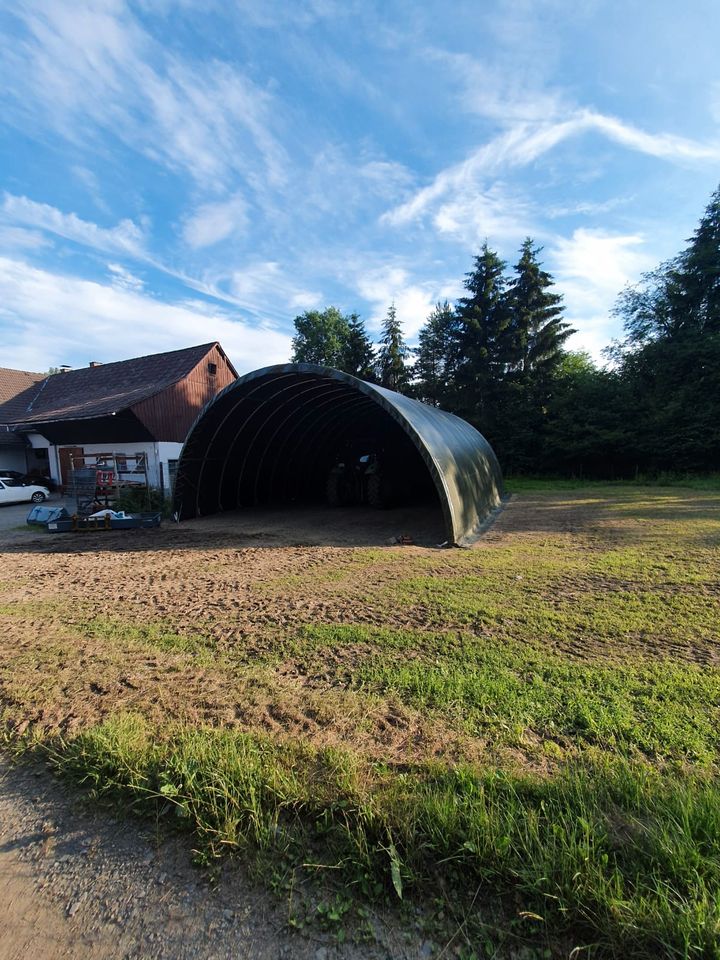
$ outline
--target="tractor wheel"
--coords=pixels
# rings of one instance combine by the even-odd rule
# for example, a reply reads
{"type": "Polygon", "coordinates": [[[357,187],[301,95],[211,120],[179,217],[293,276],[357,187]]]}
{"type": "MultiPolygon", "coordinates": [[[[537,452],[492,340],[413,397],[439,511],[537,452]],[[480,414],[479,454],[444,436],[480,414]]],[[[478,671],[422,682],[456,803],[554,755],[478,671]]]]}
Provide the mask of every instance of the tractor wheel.
{"type": "Polygon", "coordinates": [[[348,493],[348,486],[344,472],[333,470],[328,477],[326,485],[326,498],[329,505],[335,507],[347,506],[350,501],[348,493]]]}
{"type": "Polygon", "coordinates": [[[381,509],[387,506],[388,499],[387,494],[386,483],[384,483],[382,474],[378,472],[373,472],[367,479],[366,493],[367,499],[367,503],[374,508],[381,509]]]}

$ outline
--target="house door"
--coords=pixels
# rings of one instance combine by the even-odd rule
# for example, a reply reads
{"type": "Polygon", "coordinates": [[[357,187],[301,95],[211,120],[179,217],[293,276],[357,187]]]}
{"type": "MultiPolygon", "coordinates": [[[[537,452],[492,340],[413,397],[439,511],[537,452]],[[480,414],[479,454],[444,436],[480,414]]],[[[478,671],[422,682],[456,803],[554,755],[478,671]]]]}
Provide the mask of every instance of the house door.
{"type": "MultiPolygon", "coordinates": [[[[61,447],[59,451],[60,468],[61,476],[61,483],[64,490],[70,487],[73,461],[77,466],[84,456],[84,449],[77,447],[61,447]]],[[[83,465],[81,461],[80,465],[83,465]]]]}

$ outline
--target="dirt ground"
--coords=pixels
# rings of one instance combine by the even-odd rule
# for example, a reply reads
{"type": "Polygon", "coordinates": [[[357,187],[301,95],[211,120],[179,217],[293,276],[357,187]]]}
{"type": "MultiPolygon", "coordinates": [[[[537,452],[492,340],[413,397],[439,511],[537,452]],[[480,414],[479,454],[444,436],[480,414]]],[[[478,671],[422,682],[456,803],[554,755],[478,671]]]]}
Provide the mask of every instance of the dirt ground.
{"type": "MultiPolygon", "coordinates": [[[[186,843],[165,842],[82,807],[80,795],[59,785],[42,766],[14,766],[0,759],[0,960],[60,957],[70,960],[253,958],[328,960],[335,957],[423,960],[442,948],[424,938],[419,928],[402,929],[396,919],[372,916],[375,943],[339,943],[316,928],[306,937],[293,933],[288,924],[288,907],[255,885],[237,866],[227,867],[217,883],[192,867],[186,843]]],[[[73,622],[73,610],[85,612],[89,596],[97,612],[159,618],[173,608],[177,628],[184,622],[197,629],[197,612],[219,606],[243,610],[242,623],[233,628],[233,638],[243,637],[254,623],[280,622],[294,610],[268,609],[267,599],[253,596],[251,585],[343,560],[356,545],[379,546],[404,536],[430,544],[443,540],[442,518],[434,511],[335,513],[329,526],[326,516],[311,512],[218,517],[179,526],[169,522],[158,531],[53,536],[21,526],[27,511],[21,506],[1,529],[3,601],[41,603],[61,595],[64,604],[54,613],[4,620],[0,645],[51,646],[73,622]],[[211,568],[218,563],[233,565],[232,589],[218,588],[211,568]]],[[[88,708],[47,716],[50,727],[67,732],[116,708],[132,708],[135,694],[145,698],[148,679],[161,684],[172,655],[148,657],[147,650],[126,650],[116,683],[101,688],[83,673],[86,661],[102,654],[104,637],[82,650],[82,658],[62,664],[62,680],[77,709],[77,695],[84,686],[88,708]]],[[[202,689],[202,670],[186,669],[191,690],[202,693],[194,711],[217,718],[219,708],[202,689]]],[[[180,702],[175,684],[159,702],[160,711],[180,702]]],[[[318,601],[308,600],[307,611],[314,610],[318,601]]],[[[37,720],[43,716],[40,694],[37,720]]]]}
{"type": "MultiPolygon", "coordinates": [[[[663,604],[679,603],[685,590],[699,625],[677,641],[648,629],[623,628],[621,655],[668,656],[703,663],[720,663],[720,644],[716,630],[720,575],[708,555],[716,555],[719,498],[664,494],[634,503],[631,516],[622,495],[609,505],[602,496],[526,494],[511,500],[472,551],[443,550],[444,528],[440,511],[290,510],[221,515],[177,525],[168,521],[158,530],[53,535],[8,524],[0,533],[0,697],[7,721],[19,734],[31,727],[47,734],[71,735],[120,711],[137,711],[160,723],[176,720],[267,732],[279,738],[306,738],[316,744],[346,745],[387,762],[431,758],[474,760],[482,756],[483,744],[400,703],[360,695],[345,678],[371,651],[361,640],[298,653],[298,638],[307,627],[429,631],[437,628],[429,602],[401,602],[407,577],[434,579],[448,589],[469,572],[515,602],[520,612],[536,603],[565,604],[564,615],[587,596],[660,598],[663,604]],[[698,550],[698,575],[683,585],[660,565],[656,577],[642,551],[662,542],[667,519],[689,525],[683,570],[692,573],[693,550],[698,550]],[[594,569],[591,558],[628,550],[621,575],[594,569]],[[573,580],[562,574],[562,557],[574,551],[584,564],[573,580]],[[491,557],[505,551],[507,580],[495,582],[491,557]]],[[[406,931],[376,917],[377,945],[356,947],[291,936],[283,909],[234,868],[214,890],[189,865],[187,852],[86,813],[43,771],[10,768],[0,767],[0,960],[30,957],[109,958],[293,957],[327,960],[332,957],[432,957],[442,952],[415,928],[406,931]]],[[[595,638],[580,624],[561,652],[570,656],[617,655],[611,635],[595,638]]],[[[487,631],[480,616],[447,628],[487,631]]],[[[472,579],[462,600],[482,592],[472,579]]],[[[666,548],[662,564],[675,562],[666,548]]]]}
{"type": "MultiPolygon", "coordinates": [[[[659,591],[672,602],[678,588],[674,582],[642,583],[605,572],[587,572],[588,556],[616,548],[653,548],[652,536],[661,543],[666,512],[695,524],[717,511],[718,498],[659,498],[648,518],[626,516],[622,496],[615,505],[599,497],[526,495],[510,501],[471,551],[442,549],[443,527],[440,511],[294,510],[224,514],[152,530],[54,535],[14,528],[0,535],[4,563],[0,573],[0,689],[7,717],[19,733],[31,725],[49,733],[70,734],[115,712],[139,710],[155,721],[173,719],[305,737],[319,744],[351,743],[366,754],[405,760],[439,755],[473,760],[483,748],[399,704],[374,704],[353,694],[346,680],[371,649],[361,642],[329,645],[313,659],[298,654],[296,637],[307,625],[394,630],[488,629],[481,620],[438,621],[427,601],[398,602],[397,593],[409,577],[420,576],[451,586],[464,571],[476,574],[468,595],[480,584],[509,606],[515,592],[516,613],[539,603],[571,609],[591,597],[630,599],[642,589],[646,598],[659,591]],[[471,558],[487,552],[505,553],[508,581],[492,582],[471,558]],[[538,559],[557,566],[566,551],[581,572],[558,576],[554,567],[529,569],[538,559]],[[4,683],[3,659],[22,693],[21,702],[4,683]]],[[[677,642],[667,632],[619,627],[621,647],[607,636],[596,636],[581,619],[556,642],[563,656],[670,655],[703,663],[720,663],[720,646],[705,627],[677,642]]],[[[708,620],[717,614],[720,583],[689,584],[688,602],[708,620]]]]}
{"type": "Polygon", "coordinates": [[[227,866],[219,876],[191,867],[187,847],[178,842],[160,840],[145,827],[119,822],[82,804],[78,792],[63,788],[41,764],[15,767],[0,759],[0,960],[209,960],[333,960],[340,957],[350,960],[421,960],[434,954],[438,946],[424,939],[417,929],[401,930],[397,920],[375,912],[371,918],[376,942],[338,945],[333,937],[316,928],[306,935],[297,934],[288,926],[288,905],[269,896],[248,878],[237,864],[227,866]]]}

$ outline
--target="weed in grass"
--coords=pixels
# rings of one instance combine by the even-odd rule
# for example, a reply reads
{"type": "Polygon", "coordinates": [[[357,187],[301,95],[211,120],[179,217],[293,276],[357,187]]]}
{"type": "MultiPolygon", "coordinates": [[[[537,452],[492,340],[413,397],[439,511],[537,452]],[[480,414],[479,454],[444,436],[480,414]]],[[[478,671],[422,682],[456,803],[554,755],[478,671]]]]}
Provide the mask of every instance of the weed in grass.
{"type": "MultiPolygon", "coordinates": [[[[386,895],[395,891],[393,862],[401,872],[403,897],[441,882],[458,903],[469,909],[468,888],[484,890],[482,902],[497,901],[514,921],[513,936],[534,942],[540,926],[552,932],[553,942],[570,942],[582,950],[594,943],[595,954],[629,957],[720,957],[720,787],[716,778],[686,771],[656,770],[644,763],[619,760],[573,763],[543,780],[492,771],[421,765],[399,775],[354,757],[273,743],[266,739],[224,731],[178,729],[162,734],[136,718],[123,716],[67,742],[54,759],[60,769],[137,811],[151,813],[158,807],[179,824],[194,830],[212,855],[227,849],[257,848],[302,862],[334,864],[351,886],[361,872],[380,879],[386,895]]],[[[475,902],[468,917],[466,936],[479,944],[488,938],[484,915],[475,902]]],[[[325,901],[324,922],[341,927],[347,902],[325,901]]]]}
{"type": "Polygon", "coordinates": [[[128,645],[140,645],[161,651],[191,654],[200,662],[209,663],[213,658],[213,641],[201,634],[181,634],[165,628],[161,623],[153,622],[137,625],[114,619],[99,617],[88,619],[75,627],[88,636],[101,639],[113,644],[128,645]]]}
{"type": "Polygon", "coordinates": [[[650,757],[680,759],[692,763],[715,764],[720,754],[720,670],[688,664],[645,662],[620,664],[578,663],[536,647],[467,637],[466,642],[444,647],[442,660],[433,662],[427,654],[433,648],[424,637],[415,646],[417,658],[394,660],[383,654],[369,656],[354,672],[352,683],[381,695],[394,695],[415,709],[437,711],[459,723],[473,733],[520,745],[529,735],[531,742],[560,739],[578,746],[590,744],[625,753],[641,751],[650,757]]]}
{"type": "Polygon", "coordinates": [[[572,477],[536,477],[509,475],[504,478],[506,491],[510,493],[531,492],[546,492],[551,493],[558,490],[594,490],[612,496],[613,492],[636,488],[676,487],[701,491],[713,491],[720,490],[720,473],[692,474],[663,471],[654,476],[638,475],[633,481],[628,479],[613,481],[587,479],[572,477]]]}
{"type": "MultiPolygon", "coordinates": [[[[487,541],[474,551],[364,550],[330,560],[326,569],[296,567],[269,585],[248,584],[254,601],[269,587],[283,618],[251,619],[236,633],[227,628],[245,615],[219,601],[210,614],[196,606],[168,620],[132,625],[118,606],[33,600],[0,608],[11,639],[3,647],[0,687],[6,711],[30,717],[51,699],[72,701],[78,654],[116,665],[133,651],[132,702],[159,723],[122,714],[59,745],[54,762],[105,799],[195,834],[205,863],[230,850],[265,866],[271,885],[289,899],[288,916],[337,932],[351,926],[336,896],[422,906],[424,930],[439,943],[444,923],[467,957],[514,951],[529,943],[538,958],[548,949],[567,956],[575,946],[596,956],[720,959],[720,672],[717,666],[718,496],[606,483],[560,494],[537,486],[528,527],[487,541]],[[278,739],[251,732],[161,725],[173,708],[153,712],[153,698],[165,689],[187,691],[188,701],[207,703],[206,722],[259,724],[269,704],[278,739]],[[408,717],[432,724],[445,753],[434,763],[413,759],[416,732],[408,717]],[[307,877],[334,878],[345,885],[306,902],[296,889],[307,877]],[[297,597],[315,588],[328,603],[298,614],[297,597]],[[372,756],[366,745],[385,727],[392,731],[372,756]],[[565,528],[565,520],[582,500],[582,523],[565,528]],[[37,642],[37,627],[48,623],[55,632],[37,642]],[[327,731],[344,747],[320,747],[327,731]],[[456,758],[479,756],[486,766],[464,764],[456,758]],[[174,687],[170,670],[182,671],[185,683],[174,687]],[[450,753],[450,737],[468,747],[450,753]],[[212,715],[215,685],[222,710],[212,715]]],[[[88,697],[87,682],[78,682],[79,697],[88,697]]]]}

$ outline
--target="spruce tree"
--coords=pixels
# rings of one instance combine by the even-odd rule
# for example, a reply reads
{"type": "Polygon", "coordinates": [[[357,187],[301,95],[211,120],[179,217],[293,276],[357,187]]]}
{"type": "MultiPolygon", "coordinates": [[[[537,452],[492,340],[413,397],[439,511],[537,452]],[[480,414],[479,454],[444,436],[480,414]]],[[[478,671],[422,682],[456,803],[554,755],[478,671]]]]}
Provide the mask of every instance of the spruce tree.
{"type": "Polygon", "coordinates": [[[563,319],[562,296],[551,291],[555,281],[543,268],[537,257],[541,250],[530,237],[522,243],[520,258],[514,269],[516,276],[508,291],[508,301],[511,314],[509,330],[510,334],[511,366],[521,380],[530,383],[546,374],[557,364],[561,357],[563,344],[574,331],[563,319]]]}
{"type": "Polygon", "coordinates": [[[416,360],[412,370],[415,379],[414,394],[421,400],[435,406],[444,406],[449,402],[451,385],[454,378],[455,354],[453,347],[457,332],[457,315],[446,300],[444,303],[437,303],[419,334],[418,346],[415,351],[416,360]]]}
{"type": "Polygon", "coordinates": [[[382,325],[382,333],[377,363],[380,382],[382,386],[400,392],[405,392],[408,387],[410,377],[406,361],[409,353],[408,348],[403,337],[401,325],[397,318],[394,302],[390,307],[387,315],[382,325]]]}
{"type": "Polygon", "coordinates": [[[506,264],[486,243],[474,260],[474,269],[466,275],[464,284],[469,295],[459,300],[457,306],[457,326],[452,361],[455,368],[455,384],[453,406],[458,413],[492,436],[501,417],[503,401],[503,384],[510,361],[510,341],[509,337],[510,315],[507,294],[507,281],[504,274],[506,264]]]}
{"type": "Polygon", "coordinates": [[[677,281],[681,286],[687,318],[694,328],[701,333],[720,333],[720,186],[713,194],[704,214],[685,251],[679,259],[677,281]]]}
{"type": "Polygon", "coordinates": [[[681,253],[641,278],[640,283],[624,291],[620,297],[615,312],[624,322],[626,338],[609,351],[628,389],[635,440],[633,450],[637,467],[644,470],[720,470],[720,192],[719,188],[714,193],[696,230],[681,253]]]}
{"type": "Polygon", "coordinates": [[[357,313],[352,313],[348,320],[348,330],[347,337],[340,367],[343,371],[361,379],[373,381],[375,377],[375,349],[366,331],[364,323],[357,313]]]}

